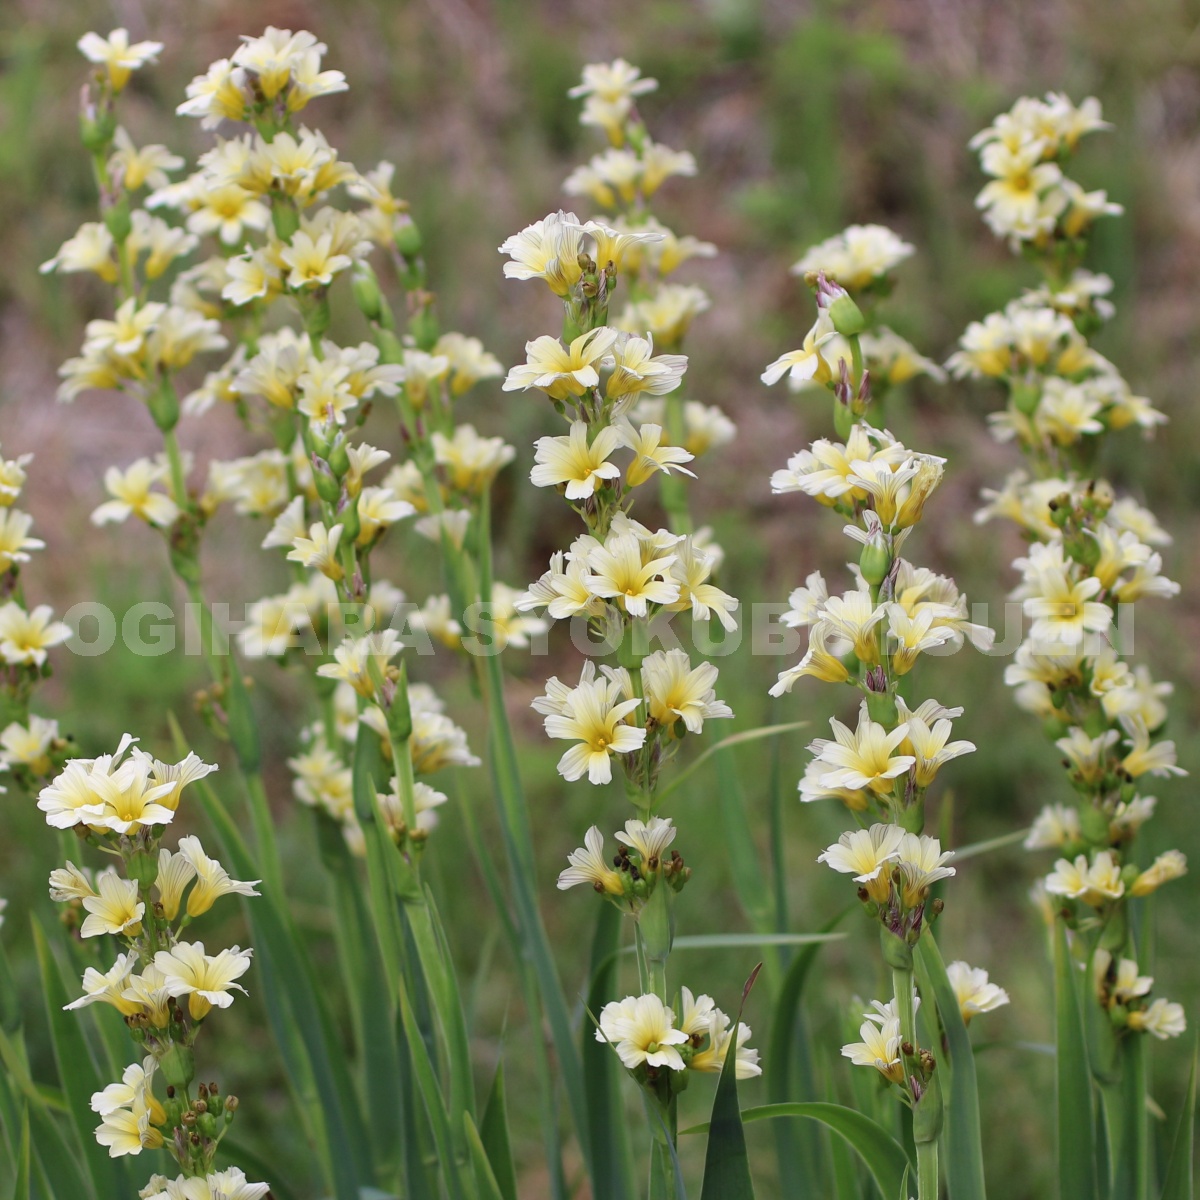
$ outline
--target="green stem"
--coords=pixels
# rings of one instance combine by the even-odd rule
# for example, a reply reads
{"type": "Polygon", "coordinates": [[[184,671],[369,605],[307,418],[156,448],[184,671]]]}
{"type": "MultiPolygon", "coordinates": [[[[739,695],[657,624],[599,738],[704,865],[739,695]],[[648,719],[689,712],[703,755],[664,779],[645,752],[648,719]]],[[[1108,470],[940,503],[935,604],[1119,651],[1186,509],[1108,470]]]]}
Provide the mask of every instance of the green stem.
{"type": "Polygon", "coordinates": [[[163,430],[163,438],[170,469],[174,498],[181,509],[187,509],[189,505],[181,452],[176,434],[174,429],[163,430]]]}
{"type": "Polygon", "coordinates": [[[915,1020],[915,1009],[913,989],[913,971],[893,967],[892,974],[894,991],[900,1023],[901,1039],[915,1048],[917,1044],[915,1020]]]}
{"type": "Polygon", "coordinates": [[[936,1140],[916,1143],[917,1164],[918,1200],[938,1200],[939,1190],[938,1145],[936,1140]]]}

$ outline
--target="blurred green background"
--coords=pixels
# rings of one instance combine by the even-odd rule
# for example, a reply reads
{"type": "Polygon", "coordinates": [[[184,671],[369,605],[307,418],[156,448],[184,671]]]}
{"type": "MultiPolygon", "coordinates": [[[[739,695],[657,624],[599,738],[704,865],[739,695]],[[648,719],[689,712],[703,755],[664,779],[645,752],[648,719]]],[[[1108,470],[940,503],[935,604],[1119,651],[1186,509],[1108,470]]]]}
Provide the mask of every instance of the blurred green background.
{"type": "MultiPolygon", "coordinates": [[[[986,233],[971,204],[980,182],[966,139],[1022,92],[1097,94],[1116,131],[1087,141],[1075,174],[1127,206],[1126,218],[1101,225],[1091,266],[1114,276],[1119,315],[1096,343],[1172,420],[1156,442],[1114,437],[1104,470],[1154,509],[1176,540],[1165,557],[1183,597],[1139,611],[1137,656],[1176,684],[1171,723],[1183,766],[1200,771],[1196,714],[1200,585],[1196,559],[1200,358],[1200,4],[1165,0],[912,0],[800,4],[774,0],[313,0],[309,2],[7,0],[0,14],[0,430],[5,453],[36,452],[25,503],[49,545],[26,572],[27,596],[63,611],[78,600],[178,599],[155,537],[142,527],[90,528],[105,466],[157,450],[158,433],[131,399],[88,396],[67,409],[54,403],[55,370],[108,299],[86,280],[39,277],[36,267],[95,209],[90,168],[76,141],[76,99],[85,69],[75,39],[120,24],[167,44],[159,65],[136,75],[120,111],[136,142],[160,141],[194,157],[210,136],[172,113],[189,78],[267,24],[315,30],[352,86],[306,113],[363,170],[387,157],[424,233],[443,326],[479,336],[509,366],[528,338],[556,327],[555,305],[541,287],[504,282],[495,248],[508,234],[564,203],[561,179],[600,145],[565,96],[584,63],[624,55],[661,83],[641,107],[655,139],[697,155],[699,179],[672,181],[656,207],[668,225],[717,243],[721,256],[684,269],[714,297],[692,334],[688,396],[722,406],[740,427],[736,443],[703,461],[691,501],[729,553],[724,583],[747,603],[782,600],[815,567],[841,583],[847,548],[836,522],[802,497],[771,497],[769,473],[828,426],[827,404],[761,386],[761,367],[801,339],[811,306],[786,269],[806,246],[853,221],[885,222],[918,246],[885,317],[925,352],[943,359],[966,323],[1001,305],[1033,276],[986,233]]],[[[1005,1200],[1052,1194],[1052,1099],[1050,986],[1039,921],[1025,894],[1050,861],[1011,848],[963,865],[938,932],[944,955],[987,967],[1014,1001],[978,1027],[989,1181],[1005,1200]]],[[[917,384],[889,407],[888,423],[908,444],[949,458],[948,477],[907,551],[999,611],[1021,543],[1007,529],[970,523],[980,487],[998,482],[1016,461],[983,427],[998,395],[982,386],[917,384]]],[[[948,770],[957,845],[1012,831],[1061,792],[1056,753],[1002,687],[1003,658],[962,654],[923,666],[919,691],[968,710],[955,729],[980,749],[948,770]]],[[[578,669],[561,629],[546,659],[509,652],[513,706],[537,828],[541,896],[570,998],[582,989],[593,910],[588,896],[555,893],[552,878],[591,822],[613,830],[627,815],[619,792],[563,783],[529,702],[548,674],[578,669]]],[[[96,754],[128,729],[161,750],[168,707],[190,720],[190,692],[205,681],[201,663],[179,653],[144,659],[120,649],[95,659],[62,654],[38,705],[96,754]]],[[[530,1081],[520,1047],[531,1034],[456,812],[448,812],[429,856],[472,996],[481,1079],[503,1052],[518,1098],[530,1081]]],[[[846,902],[845,884],[813,860],[846,824],[836,808],[794,803],[809,730],[778,746],[786,794],[782,848],[768,824],[768,756],[761,743],[738,754],[766,869],[781,855],[793,929],[815,930],[846,902]]],[[[499,577],[524,587],[574,532],[560,503],[526,484],[532,441],[556,422],[536,396],[475,391],[460,414],[517,445],[518,462],[499,483],[499,577]]],[[[244,1099],[239,1125],[304,1196],[309,1182],[286,1165],[292,1134],[273,1050],[254,1000],[236,1006],[205,1036],[205,1058],[244,1099]]],[[[256,674],[297,914],[331,964],[333,931],[307,816],[295,810],[284,760],[306,715],[295,682],[268,664],[256,674]]],[[[694,878],[678,906],[680,933],[745,929],[723,842],[715,774],[704,770],[670,804],[694,878]]],[[[3,935],[20,965],[33,1028],[39,1020],[27,925],[58,849],[29,798],[13,790],[1,799],[0,892],[11,900],[3,935]]],[[[851,995],[883,995],[872,932],[852,918],[848,940],[826,951],[809,1010],[821,1071],[845,1091],[850,1068],[836,1059],[851,995]]],[[[839,693],[807,682],[779,703],[765,694],[783,660],[749,654],[749,642],[722,663],[721,693],[737,712],[736,728],[807,718],[818,736],[839,693]]],[[[1198,1013],[1197,885],[1185,879],[1156,900],[1156,990],[1198,1013]]],[[[223,515],[213,527],[206,562],[210,593],[239,604],[283,583],[282,564],[254,549],[262,533],[223,515]]],[[[755,958],[752,951],[676,958],[672,978],[732,1006],[755,958]]],[[[1190,780],[1164,782],[1144,853],[1176,845],[1200,863],[1190,780]]],[[[418,601],[438,585],[431,552],[399,530],[380,554],[394,581],[418,601]]],[[[200,464],[252,448],[225,412],[186,422],[180,436],[200,464]]],[[[458,663],[417,661],[413,676],[435,681],[481,751],[484,735],[458,663]]],[[[533,1106],[514,1105],[525,1197],[544,1195],[533,1106]]],[[[1179,1045],[1153,1050],[1153,1099],[1173,1113],[1185,1082],[1179,1045]]],[[[491,830],[493,814],[482,770],[446,784],[491,830]]],[[[777,1195],[769,1131],[749,1132],[765,1195],[777,1195]]],[[[763,1045],[768,1011],[765,991],[751,999],[747,1018],[763,1045]]],[[[682,1123],[704,1119],[708,1089],[688,1093],[682,1123]]],[[[386,413],[378,412],[370,440],[397,449],[386,413]]],[[[212,940],[245,940],[234,908],[212,940]]],[[[194,720],[198,747],[215,752],[194,720]]],[[[43,1042],[41,1076],[54,1072],[43,1042]]]]}

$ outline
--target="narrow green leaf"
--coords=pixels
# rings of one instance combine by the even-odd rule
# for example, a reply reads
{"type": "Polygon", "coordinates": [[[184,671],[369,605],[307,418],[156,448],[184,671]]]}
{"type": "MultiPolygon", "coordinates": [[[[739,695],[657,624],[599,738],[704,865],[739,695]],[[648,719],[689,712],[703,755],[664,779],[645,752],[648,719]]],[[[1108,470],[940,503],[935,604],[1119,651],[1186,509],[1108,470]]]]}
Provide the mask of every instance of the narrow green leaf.
{"type": "MultiPolygon", "coordinates": [[[[345,1058],[332,1033],[331,1023],[319,1000],[312,967],[289,920],[266,891],[262,896],[243,900],[242,906],[254,943],[257,972],[265,994],[265,1005],[288,1075],[309,1116],[324,1135],[324,1161],[338,1200],[358,1200],[359,1179],[372,1176],[370,1147],[345,1058]]],[[[254,861],[236,825],[212,788],[200,780],[196,786],[205,811],[214,827],[223,856],[238,878],[255,878],[254,861]]]]}
{"type": "Polygon", "coordinates": [[[401,1016],[407,1039],[414,1075],[429,1121],[436,1149],[438,1165],[448,1193],[455,1200],[462,1200],[465,1194],[458,1161],[454,1152],[455,1137],[432,1063],[415,1014],[406,981],[401,979],[399,995],[401,1016]]]}
{"type": "MultiPolygon", "coordinates": [[[[775,904],[769,877],[763,870],[751,827],[737,762],[733,749],[728,747],[716,754],[717,791],[721,810],[722,845],[742,908],[750,925],[760,935],[777,934],[775,919],[775,904]]],[[[782,962],[777,943],[765,942],[770,948],[766,957],[767,977],[772,993],[777,989],[782,973],[782,962]]]]}
{"type": "MultiPolygon", "coordinates": [[[[788,1102],[744,1109],[740,1116],[744,1123],[786,1117],[801,1117],[819,1121],[838,1134],[858,1153],[885,1197],[898,1194],[905,1170],[911,1167],[908,1158],[900,1144],[879,1124],[856,1110],[841,1105],[824,1102],[788,1102]]],[[[710,1126],[704,1123],[682,1131],[681,1136],[707,1132],[710,1126]]]]}
{"type": "Polygon", "coordinates": [[[1123,1038],[1118,1052],[1120,1067],[1118,1084],[1104,1090],[1105,1107],[1109,1110],[1112,1163],[1111,1168],[1111,1194],[1130,1200],[1148,1200],[1150,1164],[1145,1052],[1145,1037],[1135,1036],[1123,1038]]]}
{"type": "Polygon", "coordinates": [[[1184,1104],[1177,1124],[1167,1169],[1161,1200],[1193,1200],[1193,1149],[1197,1084],[1197,1051],[1193,1048],[1189,1080],[1184,1104]]]}
{"type": "Polygon", "coordinates": [[[955,1200],[985,1200],[986,1194],[978,1089],[973,1050],[957,997],[951,984],[939,948],[928,930],[917,943],[914,955],[921,987],[933,996],[946,1040],[949,1061],[939,1065],[944,1108],[946,1153],[944,1166],[949,1190],[955,1200]]]}
{"type": "Polygon", "coordinates": [[[61,1091],[38,1084],[30,1077],[27,1055],[21,1033],[9,1034],[0,1030],[0,1092],[0,1157],[6,1146],[10,1159],[15,1160],[17,1149],[15,1140],[20,1124],[19,1114],[21,1102],[27,1104],[30,1117],[33,1153],[47,1187],[54,1196],[82,1200],[91,1196],[91,1187],[80,1165],[80,1153],[75,1142],[64,1133],[54,1115],[55,1110],[69,1117],[69,1106],[61,1091]]]}
{"type": "Polygon", "coordinates": [[[336,941],[344,972],[344,985],[354,1018],[356,1048],[361,1062],[365,1105],[379,1179],[391,1179],[400,1171],[406,1149],[404,1134],[404,1101],[396,1036],[397,1012],[387,980],[379,946],[359,881],[355,861],[343,837],[340,824],[319,811],[315,815],[320,852],[332,882],[338,934],[336,941]]]}
{"type": "Polygon", "coordinates": [[[590,983],[582,1032],[582,1060],[589,1121],[589,1138],[593,1155],[592,1181],[595,1200],[621,1200],[635,1194],[632,1157],[620,1094],[620,1081],[623,1070],[611,1046],[596,1039],[592,1018],[597,1017],[605,1003],[616,998],[616,980],[623,916],[612,904],[602,903],[599,908],[591,949],[590,983]]]}
{"type": "MultiPolygon", "coordinates": [[[[801,1005],[804,988],[824,940],[807,944],[792,961],[775,998],[764,1065],[768,1097],[771,1102],[780,1103],[793,1099],[812,1100],[817,1096],[802,1093],[797,1097],[792,1077],[798,1045],[805,1056],[804,1061],[811,1067],[808,1057],[807,1032],[801,1005]]],[[[807,1124],[801,1127],[802,1135],[798,1139],[794,1131],[783,1125],[776,1127],[776,1150],[781,1177],[794,1181],[795,1200],[817,1197],[822,1184],[820,1167],[824,1149],[818,1131],[807,1124]]],[[[856,905],[847,907],[826,923],[820,934],[829,934],[856,905]]]]}
{"type": "Polygon", "coordinates": [[[12,1194],[13,1200],[30,1200],[33,1194],[31,1190],[31,1155],[29,1110],[26,1104],[22,1109],[20,1132],[18,1136],[18,1146],[16,1172],[12,1194]]]}
{"type": "Polygon", "coordinates": [[[990,839],[955,849],[954,854],[956,862],[986,854],[994,850],[1023,842],[1030,830],[1023,828],[990,839]]]}
{"type": "Polygon", "coordinates": [[[49,1111],[31,1103],[30,1114],[34,1155],[47,1185],[57,1200],[83,1200],[90,1195],[90,1188],[79,1162],[79,1155],[49,1111]]]}
{"type": "Polygon", "coordinates": [[[733,746],[796,731],[807,726],[808,721],[800,721],[772,726],[760,727],[728,736],[710,746],[700,755],[675,775],[668,784],[657,791],[655,799],[655,808],[661,807],[662,802],[711,757],[733,746]]]}
{"type": "Polygon", "coordinates": [[[1057,1045],[1056,1068],[1059,1200],[1096,1200],[1097,1180],[1092,1084],[1078,994],[1077,969],[1070,953],[1063,924],[1056,920],[1054,932],[1055,995],[1057,1045]]]}
{"type": "Polygon", "coordinates": [[[502,1191],[480,1134],[470,1114],[463,1113],[464,1132],[466,1141],[473,1165],[475,1181],[479,1200],[513,1200],[513,1196],[502,1191]]]}
{"type": "Polygon", "coordinates": [[[503,1200],[518,1200],[516,1174],[509,1130],[503,1059],[498,1064],[484,1109],[481,1126],[478,1132],[503,1200]]]}
{"type": "Polygon", "coordinates": [[[38,918],[33,925],[33,936],[53,1048],[60,1080],[70,1106],[70,1115],[83,1152],[84,1161],[95,1196],[104,1198],[128,1195],[131,1190],[130,1179],[123,1163],[109,1157],[107,1150],[96,1141],[94,1134],[98,1121],[90,1106],[91,1096],[113,1081],[100,1077],[75,1012],[64,1012],[64,1006],[74,998],[69,995],[49,941],[52,932],[38,918]]]}
{"type": "Polygon", "coordinates": [[[701,1200],[754,1200],[754,1191],[736,1083],[736,1048],[737,1032],[746,1000],[760,970],[761,964],[752,973],[744,988],[737,1016],[732,1026],[733,1033],[716,1089],[710,1122],[706,1151],[701,1200]]]}
{"type": "MultiPolygon", "coordinates": [[[[460,786],[458,790],[461,809],[472,849],[492,901],[494,911],[510,948],[511,962],[517,972],[524,1002],[535,1030],[540,1024],[541,1001],[537,976],[524,947],[523,934],[510,914],[510,904],[503,887],[492,855],[482,835],[474,808],[466,788],[460,786]]],[[[555,1084],[557,1072],[551,1066],[544,1036],[535,1033],[530,1046],[538,1089],[538,1100],[541,1111],[541,1131],[549,1176],[551,1200],[566,1200],[567,1189],[563,1164],[559,1112],[555,1084]]]]}
{"type": "Polygon", "coordinates": [[[834,932],[812,933],[724,933],[704,935],[686,935],[675,938],[672,943],[672,951],[690,949],[694,950],[722,948],[758,948],[774,946],[813,946],[844,939],[846,935],[834,932]]]}
{"type": "Polygon", "coordinates": [[[565,1090],[572,1120],[591,1175],[592,1157],[587,1137],[588,1119],[581,1061],[572,1022],[536,898],[536,875],[532,861],[533,847],[532,830],[518,765],[514,740],[505,705],[503,674],[499,655],[486,655],[478,659],[481,688],[486,698],[489,722],[489,761],[506,858],[513,866],[510,876],[517,925],[522,941],[522,957],[532,964],[555,1051],[559,1078],[565,1090]]]}

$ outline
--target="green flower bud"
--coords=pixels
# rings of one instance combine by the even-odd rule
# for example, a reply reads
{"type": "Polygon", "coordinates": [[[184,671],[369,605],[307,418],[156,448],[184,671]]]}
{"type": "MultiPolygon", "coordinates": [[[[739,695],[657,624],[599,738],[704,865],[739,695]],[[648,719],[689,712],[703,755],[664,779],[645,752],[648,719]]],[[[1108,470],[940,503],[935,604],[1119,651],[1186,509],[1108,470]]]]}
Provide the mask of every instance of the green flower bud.
{"type": "Polygon", "coordinates": [[[868,713],[872,720],[890,729],[895,727],[899,722],[898,711],[895,698],[890,692],[869,692],[866,697],[868,713]]]}
{"type": "Polygon", "coordinates": [[[397,221],[394,234],[395,245],[400,254],[407,259],[412,259],[420,256],[423,246],[423,240],[419,228],[410,217],[402,216],[397,221]]]}
{"type": "Polygon", "coordinates": [[[430,302],[414,313],[409,322],[409,331],[412,335],[419,349],[430,351],[439,338],[439,323],[433,306],[430,302]]]}
{"type": "Polygon", "coordinates": [[[865,327],[865,319],[857,304],[845,291],[833,299],[827,311],[836,331],[844,337],[853,337],[861,333],[865,327]]]}
{"type": "Polygon", "coordinates": [[[273,227],[277,237],[284,242],[290,242],[292,236],[300,227],[300,215],[294,204],[290,200],[276,195],[272,201],[271,214],[273,227]]]}
{"type": "Polygon", "coordinates": [[[355,266],[351,275],[351,290],[356,304],[366,319],[374,323],[381,319],[383,299],[375,273],[367,262],[359,262],[355,266]]]}
{"type": "Polygon", "coordinates": [[[864,578],[874,587],[878,587],[886,578],[891,567],[892,559],[890,551],[884,546],[868,542],[864,547],[860,555],[859,566],[864,578]]]}
{"type": "Polygon", "coordinates": [[[127,869],[129,878],[135,881],[143,888],[147,888],[153,885],[157,878],[158,870],[157,855],[149,853],[143,850],[139,850],[130,856],[127,862],[127,869]]]}
{"type": "Polygon", "coordinates": [[[132,229],[132,223],[130,206],[128,195],[123,193],[118,200],[108,207],[104,214],[104,223],[118,245],[123,246],[132,229]]]}
{"type": "Polygon", "coordinates": [[[913,1108],[913,1136],[916,1144],[936,1142],[942,1128],[944,1104],[940,1089],[939,1076],[935,1068],[929,1075],[923,1092],[920,1099],[913,1108]]]}
{"type": "MultiPolygon", "coordinates": [[[[177,393],[169,375],[164,374],[160,378],[158,385],[147,396],[147,405],[152,417],[159,429],[165,433],[174,429],[180,419],[180,406],[177,393]]],[[[176,497],[177,503],[183,503],[183,498],[176,497]]]]}
{"type": "Polygon", "coordinates": [[[173,1042],[165,1053],[159,1059],[159,1067],[167,1084],[185,1093],[195,1076],[195,1063],[192,1049],[177,1042],[173,1042]]]}
{"type": "Polygon", "coordinates": [[[1093,845],[1107,845],[1109,841],[1109,818],[1105,813],[1090,805],[1081,808],[1079,812],[1081,832],[1084,840],[1093,845]]]}
{"type": "Polygon", "coordinates": [[[1018,383],[1013,386],[1010,395],[1012,403],[1018,412],[1026,416],[1031,416],[1036,410],[1041,400],[1041,388],[1036,385],[1018,383]]]}
{"type": "Polygon", "coordinates": [[[358,538],[361,529],[361,523],[358,512],[357,503],[357,498],[349,499],[344,507],[338,510],[336,515],[337,519],[344,527],[342,538],[344,545],[353,542],[358,538]]]}
{"type": "Polygon", "coordinates": [[[340,499],[342,492],[342,485],[333,473],[327,461],[319,457],[313,457],[313,475],[314,485],[320,499],[331,504],[336,504],[340,499]]]}

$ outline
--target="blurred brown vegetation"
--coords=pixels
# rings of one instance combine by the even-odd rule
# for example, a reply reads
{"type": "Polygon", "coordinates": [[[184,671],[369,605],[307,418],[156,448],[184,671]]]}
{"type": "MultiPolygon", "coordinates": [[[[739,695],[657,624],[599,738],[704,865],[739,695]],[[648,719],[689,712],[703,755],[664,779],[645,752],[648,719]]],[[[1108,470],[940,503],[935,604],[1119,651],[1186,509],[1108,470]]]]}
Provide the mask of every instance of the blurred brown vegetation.
{"type": "MultiPolygon", "coordinates": [[[[386,157],[425,234],[443,325],[477,335],[508,365],[557,318],[541,289],[504,282],[495,248],[508,234],[563,203],[561,179],[598,146],[564,95],[583,63],[623,55],[661,82],[642,110],[657,140],[695,152],[700,177],[671,183],[659,208],[669,225],[718,243],[721,257],[688,269],[715,301],[691,338],[690,396],[722,406],[740,426],[737,443],[705,462],[692,501],[730,551],[729,586],[747,602],[782,599],[814,567],[835,571],[847,553],[835,525],[797,497],[771,498],[767,478],[789,453],[828,431],[826,404],[763,388],[758,373],[808,327],[811,304],[786,269],[805,246],[855,220],[887,223],[919,247],[886,311],[889,321],[927,353],[942,359],[966,323],[1001,305],[1033,276],[985,231],[971,204],[980,182],[966,139],[1019,94],[1052,89],[1099,96],[1116,131],[1090,139],[1081,157],[1080,178],[1126,205],[1127,217],[1102,225],[1091,265],[1114,276],[1119,315],[1097,344],[1172,420],[1155,443],[1126,438],[1104,464],[1111,478],[1146,500],[1174,535],[1166,570],[1185,590],[1171,606],[1147,604],[1137,629],[1138,656],[1177,684],[1172,716],[1182,764],[1199,772],[1200,571],[1196,555],[1200,430],[1200,5],[1182,0],[893,0],[857,3],[636,0],[202,0],[8,0],[0,16],[0,433],[6,453],[37,452],[26,502],[50,548],[31,567],[30,595],[63,609],[81,598],[171,597],[158,548],[145,530],[92,531],[104,467],[158,449],[158,433],[131,400],[85,397],[68,409],[54,403],[55,369],[107,298],[84,280],[41,278],[36,269],[94,208],[90,168],[76,146],[77,37],[118,24],[167,44],[160,64],[136,76],[121,112],[136,141],[162,141],[193,156],[209,136],[172,114],[188,79],[265,24],[315,30],[352,83],[350,93],[319,102],[310,117],[362,169],[386,157]]],[[[1050,1194],[1049,1060],[1017,1045],[1049,1041],[1048,988],[1036,919],[1023,897],[1041,864],[1012,849],[962,871],[941,934],[950,955],[986,965],[1014,997],[986,1033],[1003,1044],[981,1058],[990,1177],[1005,1200],[1050,1194]]],[[[998,527],[970,524],[978,489],[1003,477],[1015,455],[988,438],[983,419],[998,397],[984,387],[914,386],[888,417],[908,443],[949,457],[949,477],[910,548],[916,559],[954,573],[972,599],[1000,604],[1019,542],[998,527]]],[[[930,695],[968,706],[960,731],[981,749],[954,766],[954,839],[961,843],[1003,833],[1027,821],[1059,784],[1054,752],[1005,694],[1001,659],[958,656],[935,664],[924,681],[930,695]]],[[[158,737],[162,712],[198,681],[187,662],[59,658],[59,675],[41,705],[65,713],[81,739],[108,737],[128,726],[158,737]]],[[[550,416],[535,398],[480,391],[462,415],[516,443],[521,454],[501,496],[501,576],[524,585],[568,534],[557,507],[522,483],[534,440],[550,416]]],[[[550,924],[560,946],[583,934],[586,904],[555,904],[545,883],[587,823],[621,806],[560,782],[535,723],[522,713],[550,924]]],[[[789,806],[786,855],[794,927],[815,929],[843,900],[810,865],[841,817],[789,806]]],[[[701,819],[716,827],[714,796],[700,788],[680,816],[702,884],[686,892],[682,910],[692,931],[730,927],[731,891],[718,839],[696,847],[701,819]]],[[[1200,972],[1190,931],[1200,893],[1186,880],[1157,904],[1159,986],[1198,1017],[1200,972]]],[[[741,728],[766,720],[826,719],[832,692],[804,689],[772,709],[764,694],[779,664],[741,654],[721,667],[741,728]]],[[[481,1053],[492,1053],[512,992],[471,928],[489,923],[476,887],[454,900],[452,937],[480,976],[481,1053]]],[[[812,1012],[817,1038],[836,1048],[846,997],[875,986],[858,931],[828,958],[833,970],[812,1012]]],[[[240,600],[262,594],[271,568],[231,519],[214,532],[213,591],[240,600]]],[[[21,838],[0,849],[5,894],[37,895],[52,847],[12,795],[3,801],[21,838]]],[[[1149,850],[1177,844],[1200,863],[1189,780],[1165,787],[1149,850]]],[[[239,453],[241,430],[220,416],[187,423],[181,437],[199,461],[239,453]]],[[[1171,1109],[1184,1083],[1169,1053],[1156,1054],[1155,1099],[1171,1109]]],[[[284,690],[270,730],[281,758],[296,720],[284,690]]],[[[518,667],[517,700],[529,698],[550,670],[541,659],[518,667]]],[[[746,756],[748,796],[765,807],[764,756],[746,756]]],[[[537,1194],[535,1132],[521,1127],[530,1196],[537,1194]]],[[[799,738],[781,753],[785,779],[795,779],[803,759],[799,738]]],[[[421,597],[409,575],[408,540],[396,554],[396,582],[421,597]]],[[[578,988],[584,965],[563,955],[568,995],[578,988]]],[[[727,992],[747,964],[719,960],[727,992]]],[[[321,926],[318,886],[305,917],[321,926]]],[[[767,1135],[753,1132],[753,1149],[769,1159],[767,1135]]],[[[283,814],[287,779],[273,784],[283,814]]]]}

